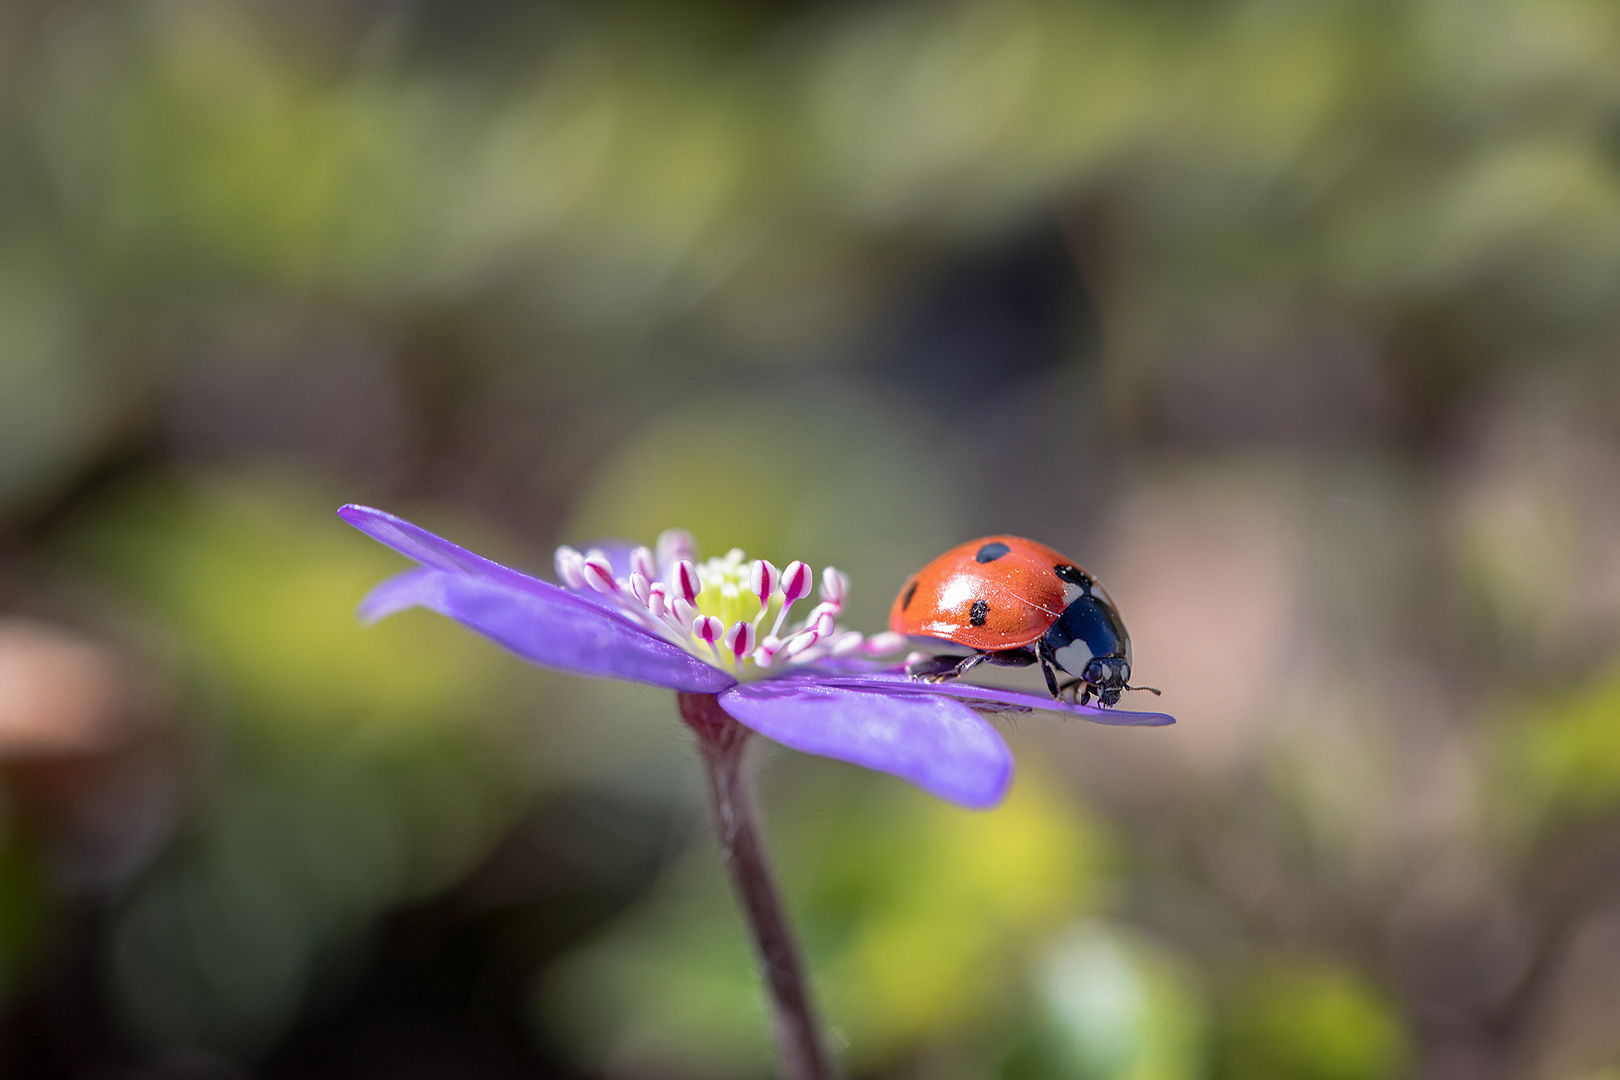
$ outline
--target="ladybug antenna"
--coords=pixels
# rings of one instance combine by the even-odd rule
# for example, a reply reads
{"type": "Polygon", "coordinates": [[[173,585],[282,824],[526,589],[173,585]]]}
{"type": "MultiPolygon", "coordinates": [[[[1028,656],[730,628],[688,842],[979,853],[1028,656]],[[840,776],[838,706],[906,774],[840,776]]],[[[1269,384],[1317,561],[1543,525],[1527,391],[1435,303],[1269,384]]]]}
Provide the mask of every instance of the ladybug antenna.
{"type": "Polygon", "coordinates": [[[1145,686],[1134,686],[1127,684],[1122,689],[1133,691],[1147,691],[1152,693],[1156,696],[1161,696],[1161,691],[1156,688],[1145,686]]]}

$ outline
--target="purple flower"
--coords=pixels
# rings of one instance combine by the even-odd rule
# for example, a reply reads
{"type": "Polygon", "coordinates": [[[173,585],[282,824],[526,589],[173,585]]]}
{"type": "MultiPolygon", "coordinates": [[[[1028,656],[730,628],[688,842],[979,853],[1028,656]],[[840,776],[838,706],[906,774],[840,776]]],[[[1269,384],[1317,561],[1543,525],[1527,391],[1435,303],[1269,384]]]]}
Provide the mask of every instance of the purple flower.
{"type": "Polygon", "coordinates": [[[762,560],[748,561],[740,550],[699,563],[689,534],[673,529],[660,536],[656,550],[613,544],[583,552],[561,547],[555,560],[561,587],[482,558],[390,513],[350,504],[338,512],[351,525],[421,565],[379,584],[362,602],[359,613],[368,623],[417,605],[451,617],[534,663],[582,674],[636,681],[687,693],[715,695],[720,707],[739,723],[783,745],[898,775],[937,796],[970,808],[990,808],[1002,799],[1012,778],[1012,754],[983,712],[1049,710],[1115,726],[1173,724],[1170,715],[1080,706],[1040,696],[958,682],[920,682],[878,659],[906,648],[906,639],[887,632],[866,637],[837,623],[850,583],[831,566],[822,573],[819,601],[795,618],[794,611],[813,593],[813,571],[800,561],[780,569],[762,560]]]}

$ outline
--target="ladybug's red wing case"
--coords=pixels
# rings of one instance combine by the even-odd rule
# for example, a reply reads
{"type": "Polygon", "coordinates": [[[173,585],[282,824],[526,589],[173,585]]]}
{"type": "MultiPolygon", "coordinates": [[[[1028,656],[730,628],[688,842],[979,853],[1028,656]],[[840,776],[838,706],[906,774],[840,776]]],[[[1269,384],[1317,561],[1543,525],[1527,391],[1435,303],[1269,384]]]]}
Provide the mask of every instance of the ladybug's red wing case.
{"type": "Polygon", "coordinates": [[[1046,546],[1014,536],[993,536],[975,540],[944,553],[903,584],[891,610],[889,628],[898,633],[939,638],[977,650],[996,651],[1021,647],[1035,643],[1064,611],[1064,589],[1054,567],[1072,562],[1046,546]]]}

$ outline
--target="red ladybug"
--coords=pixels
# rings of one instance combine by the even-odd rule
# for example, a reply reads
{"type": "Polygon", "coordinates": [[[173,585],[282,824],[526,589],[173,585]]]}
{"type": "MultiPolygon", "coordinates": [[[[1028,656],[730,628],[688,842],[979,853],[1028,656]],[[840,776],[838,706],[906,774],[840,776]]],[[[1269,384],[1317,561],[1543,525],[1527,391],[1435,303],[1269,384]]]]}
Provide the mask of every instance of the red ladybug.
{"type": "Polygon", "coordinates": [[[1071,688],[1082,705],[1095,694],[1101,705],[1115,706],[1123,690],[1156,689],[1130,686],[1131,646],[1123,621],[1101,585],[1072,560],[1039,543],[1014,536],[991,536],[968,542],[939,556],[906,581],[891,607],[889,629],[905,635],[938,638],[975,650],[968,657],[938,656],[907,666],[912,677],[940,680],[959,677],[983,661],[1010,667],[1039,663],[1054,698],[1071,688]],[[1060,685],[1055,669],[1073,677],[1060,685]]]}

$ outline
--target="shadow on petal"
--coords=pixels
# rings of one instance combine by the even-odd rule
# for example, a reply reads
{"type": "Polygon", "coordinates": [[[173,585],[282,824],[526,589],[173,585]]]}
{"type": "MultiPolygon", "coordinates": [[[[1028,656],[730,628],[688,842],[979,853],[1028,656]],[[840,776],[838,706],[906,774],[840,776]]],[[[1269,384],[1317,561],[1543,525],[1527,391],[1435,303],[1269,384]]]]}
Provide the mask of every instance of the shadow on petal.
{"type": "Polygon", "coordinates": [[[742,684],[720,695],[721,706],[741,723],[775,741],[804,752],[834,758],[900,776],[936,796],[969,808],[989,808],[1002,800],[1011,781],[1013,755],[995,728],[965,704],[946,696],[861,689],[791,678],[742,684]]]}
{"type": "Polygon", "coordinates": [[[887,671],[861,675],[842,673],[824,674],[818,681],[831,685],[854,689],[876,690],[881,692],[945,697],[1007,708],[997,711],[1044,712],[1075,717],[1095,723],[1113,726],[1164,726],[1177,723],[1171,714],[1072,704],[1056,700],[1044,694],[1033,694],[959,681],[929,682],[913,679],[901,673],[887,671]]]}

